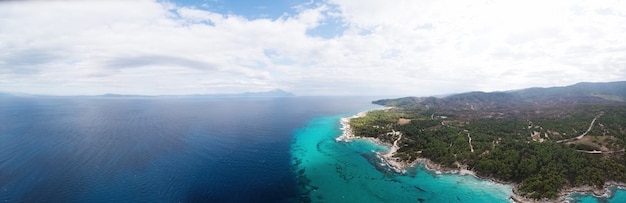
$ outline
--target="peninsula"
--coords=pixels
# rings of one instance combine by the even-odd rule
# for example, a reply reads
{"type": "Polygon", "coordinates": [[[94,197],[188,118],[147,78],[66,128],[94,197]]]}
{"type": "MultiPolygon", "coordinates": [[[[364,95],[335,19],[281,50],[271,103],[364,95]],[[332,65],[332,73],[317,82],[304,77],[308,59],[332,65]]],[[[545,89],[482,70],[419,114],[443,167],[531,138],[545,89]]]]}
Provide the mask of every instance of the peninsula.
{"type": "Polygon", "coordinates": [[[536,88],[503,92],[471,92],[439,98],[431,97],[410,97],[380,100],[372,102],[391,108],[372,111],[350,118],[343,119],[344,134],[336,140],[349,140],[356,137],[369,139],[390,147],[390,151],[378,156],[389,166],[400,173],[420,162],[425,162],[427,168],[445,172],[457,172],[512,185],[515,195],[512,199],[519,202],[534,201],[561,201],[571,192],[593,192],[595,196],[605,194],[607,186],[624,186],[626,181],[626,162],[624,150],[626,145],[626,82],[582,83],[564,87],[536,88]]]}

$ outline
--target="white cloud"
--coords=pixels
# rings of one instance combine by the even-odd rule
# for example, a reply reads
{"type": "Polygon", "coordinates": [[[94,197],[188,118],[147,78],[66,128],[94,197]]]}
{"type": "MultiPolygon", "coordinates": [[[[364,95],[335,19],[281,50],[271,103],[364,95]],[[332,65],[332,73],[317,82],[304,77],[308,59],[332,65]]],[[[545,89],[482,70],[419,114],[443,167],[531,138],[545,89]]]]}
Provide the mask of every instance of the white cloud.
{"type": "Polygon", "coordinates": [[[277,19],[249,19],[232,14],[223,14],[151,1],[21,2],[0,2],[0,90],[44,94],[96,94],[111,93],[134,94],[189,94],[258,91],[280,88],[302,95],[333,94],[369,94],[430,95],[473,90],[493,91],[538,86],[566,85],[582,81],[603,81],[626,80],[626,37],[626,3],[618,1],[395,1],[330,0],[297,8],[297,15],[284,15],[277,19]],[[308,35],[306,31],[340,18],[347,29],[337,37],[329,39],[308,35]]]}

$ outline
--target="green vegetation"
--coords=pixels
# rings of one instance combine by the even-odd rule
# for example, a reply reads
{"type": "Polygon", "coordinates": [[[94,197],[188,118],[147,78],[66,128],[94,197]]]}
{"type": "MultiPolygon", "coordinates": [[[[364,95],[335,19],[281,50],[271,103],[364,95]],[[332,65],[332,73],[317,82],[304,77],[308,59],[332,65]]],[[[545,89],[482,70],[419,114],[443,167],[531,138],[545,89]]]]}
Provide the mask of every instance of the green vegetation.
{"type": "Polygon", "coordinates": [[[433,98],[404,98],[393,100],[382,100],[374,102],[396,108],[369,112],[367,116],[350,120],[353,131],[357,136],[374,137],[386,142],[391,142],[395,139],[386,134],[392,131],[401,131],[404,135],[399,144],[400,148],[394,156],[406,161],[412,161],[419,157],[426,158],[451,169],[465,167],[474,171],[480,176],[516,183],[520,194],[533,199],[554,198],[566,187],[591,186],[602,188],[607,181],[626,182],[626,162],[624,151],[626,136],[626,104],[610,102],[571,102],[571,100],[550,97],[550,102],[511,99],[508,95],[484,93],[469,93],[461,96],[457,95],[441,99],[433,98]],[[594,118],[597,119],[583,138],[578,137],[587,131],[594,118]]]}

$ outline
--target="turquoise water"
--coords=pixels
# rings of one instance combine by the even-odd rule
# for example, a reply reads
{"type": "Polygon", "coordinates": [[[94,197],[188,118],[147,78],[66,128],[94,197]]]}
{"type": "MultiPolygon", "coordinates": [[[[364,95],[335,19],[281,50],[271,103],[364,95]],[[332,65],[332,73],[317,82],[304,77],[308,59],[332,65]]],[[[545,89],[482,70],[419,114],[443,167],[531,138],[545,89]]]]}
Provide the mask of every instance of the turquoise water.
{"type": "MultiPolygon", "coordinates": [[[[420,167],[410,170],[407,175],[393,173],[376,158],[375,152],[389,149],[366,141],[338,142],[333,141],[341,133],[339,120],[342,113],[381,107],[368,103],[375,98],[357,97],[232,98],[181,98],[27,97],[0,96],[0,202],[357,202],[506,202],[511,192],[510,186],[501,185],[467,176],[430,174],[420,167]]],[[[626,192],[619,189],[611,199],[597,199],[584,194],[572,195],[583,202],[626,202],[626,192]]]]}
{"type": "Polygon", "coordinates": [[[52,97],[0,95],[0,202],[218,202],[253,202],[288,203],[297,202],[300,196],[297,178],[294,173],[290,150],[295,129],[303,128],[312,118],[324,115],[334,115],[375,107],[369,102],[376,98],[362,97],[270,97],[248,98],[160,97],[52,97]]]}
{"type": "MultiPolygon", "coordinates": [[[[385,167],[374,153],[389,150],[384,146],[380,146],[365,140],[354,140],[350,142],[336,142],[334,139],[341,134],[339,119],[348,115],[337,115],[339,116],[318,117],[310,121],[305,128],[300,129],[295,132],[291,149],[294,167],[299,178],[302,202],[510,202],[509,197],[513,194],[511,186],[478,179],[472,176],[465,176],[454,174],[436,174],[424,169],[423,164],[408,170],[406,174],[398,174],[385,167]]],[[[626,202],[626,191],[612,188],[615,195],[611,198],[597,198],[587,194],[573,194],[569,196],[569,202],[626,202]]]]}
{"type": "Polygon", "coordinates": [[[471,176],[430,174],[421,166],[410,169],[405,175],[392,172],[378,160],[374,152],[387,150],[387,148],[376,145],[368,141],[356,140],[349,142],[335,142],[334,138],[341,134],[339,119],[343,116],[332,116],[330,117],[319,117],[310,121],[306,127],[297,131],[292,146],[292,151],[294,166],[300,177],[301,186],[304,193],[303,201],[320,202],[500,202],[507,201],[512,194],[511,186],[499,184],[489,181],[483,181],[471,176]]]}
{"type": "Polygon", "coordinates": [[[572,199],[570,202],[585,203],[602,203],[606,202],[613,203],[621,203],[626,202],[626,191],[624,190],[618,189],[615,187],[610,187],[609,189],[613,195],[611,198],[603,197],[594,197],[590,194],[587,193],[583,194],[578,193],[570,195],[569,198],[572,199]]]}

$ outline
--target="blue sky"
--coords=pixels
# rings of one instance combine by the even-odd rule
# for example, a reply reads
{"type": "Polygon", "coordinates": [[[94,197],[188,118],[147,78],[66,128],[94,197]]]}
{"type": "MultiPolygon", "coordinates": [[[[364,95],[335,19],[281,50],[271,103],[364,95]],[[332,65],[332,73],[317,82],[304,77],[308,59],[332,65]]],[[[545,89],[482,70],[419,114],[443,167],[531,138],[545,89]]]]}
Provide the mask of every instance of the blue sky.
{"type": "MultiPolygon", "coordinates": [[[[204,0],[200,1],[194,0],[180,0],[178,1],[166,1],[182,6],[186,6],[217,13],[228,15],[235,15],[244,17],[251,20],[260,19],[268,19],[275,20],[289,16],[297,15],[299,11],[309,8],[315,8],[316,6],[323,5],[325,1],[301,0],[284,0],[270,1],[248,0],[229,1],[219,0],[204,0]]],[[[325,38],[333,38],[341,35],[346,28],[342,18],[336,17],[327,17],[316,27],[307,31],[307,35],[325,38]]],[[[326,5],[331,7],[331,11],[338,12],[336,6],[326,5]]]]}
{"type": "Polygon", "coordinates": [[[224,0],[181,0],[177,1],[169,1],[182,6],[188,6],[213,12],[224,14],[240,15],[249,19],[254,19],[265,18],[276,19],[284,15],[284,14],[293,15],[297,13],[296,8],[310,3],[309,1],[297,0],[279,0],[271,1],[249,0],[228,1],[224,0]]]}
{"type": "Polygon", "coordinates": [[[16,92],[57,95],[136,94],[146,95],[179,94],[206,94],[266,91],[279,88],[300,95],[408,95],[425,96],[477,90],[488,91],[567,85],[583,81],[597,82],[626,80],[626,1],[584,1],[558,0],[548,2],[537,0],[515,1],[511,0],[495,1],[486,0],[468,1],[451,0],[431,1],[399,0],[392,2],[379,0],[259,1],[165,1],[159,0],[89,1],[16,1],[0,2],[0,92],[16,92]]]}

